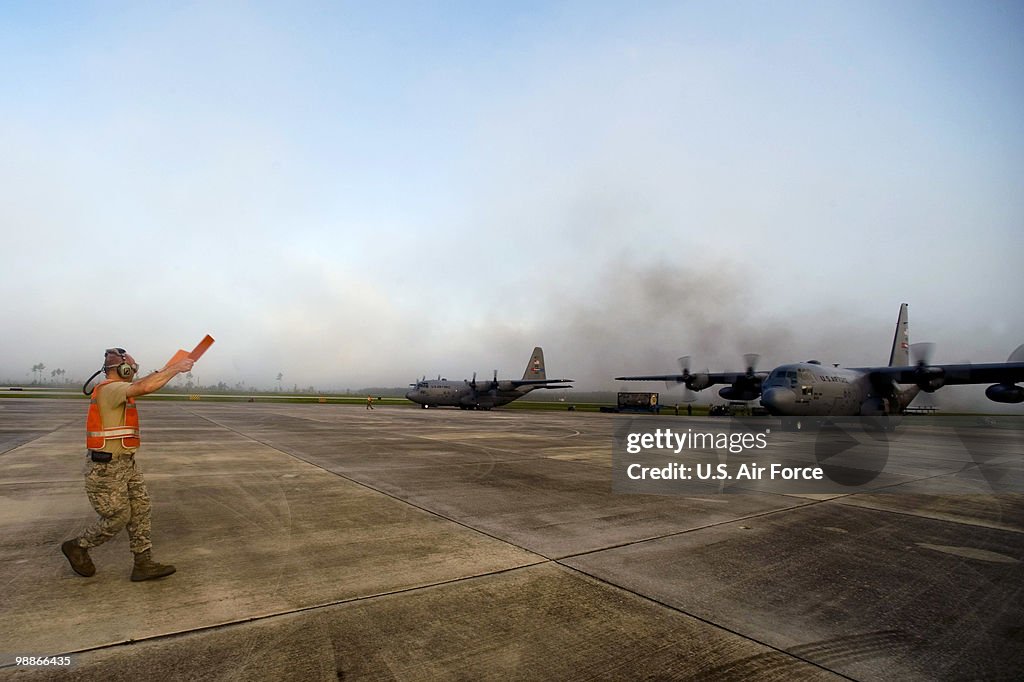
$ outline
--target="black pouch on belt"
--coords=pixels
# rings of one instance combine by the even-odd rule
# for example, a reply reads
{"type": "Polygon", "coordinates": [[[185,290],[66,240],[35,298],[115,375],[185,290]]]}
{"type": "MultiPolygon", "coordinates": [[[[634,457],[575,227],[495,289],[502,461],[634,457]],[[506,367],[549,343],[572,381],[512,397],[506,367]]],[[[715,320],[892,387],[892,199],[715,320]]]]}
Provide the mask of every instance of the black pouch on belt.
{"type": "Polygon", "coordinates": [[[112,454],[110,453],[98,451],[90,451],[90,455],[93,462],[104,463],[110,462],[112,458],[112,454]]]}

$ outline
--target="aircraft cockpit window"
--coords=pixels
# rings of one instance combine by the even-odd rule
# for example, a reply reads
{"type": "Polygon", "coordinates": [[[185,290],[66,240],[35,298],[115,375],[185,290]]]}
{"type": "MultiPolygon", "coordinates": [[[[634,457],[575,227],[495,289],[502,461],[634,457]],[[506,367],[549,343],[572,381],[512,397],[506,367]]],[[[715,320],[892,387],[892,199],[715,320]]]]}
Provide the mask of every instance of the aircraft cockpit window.
{"type": "Polygon", "coordinates": [[[776,369],[771,372],[764,382],[764,386],[783,386],[792,388],[796,388],[797,384],[797,372],[790,370],[776,369]]]}

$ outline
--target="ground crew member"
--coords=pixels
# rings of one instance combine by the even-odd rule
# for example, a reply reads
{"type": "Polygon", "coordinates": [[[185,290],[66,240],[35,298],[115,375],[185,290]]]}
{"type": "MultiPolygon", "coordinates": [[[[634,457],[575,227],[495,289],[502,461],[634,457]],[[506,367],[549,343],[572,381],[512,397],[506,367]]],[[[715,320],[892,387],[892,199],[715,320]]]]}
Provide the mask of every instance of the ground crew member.
{"type": "Polygon", "coordinates": [[[95,567],[88,554],[88,549],[102,544],[127,527],[130,547],[134,555],[134,567],[130,577],[133,582],[165,577],[175,572],[175,567],[154,562],[151,556],[151,505],[142,474],[135,461],[134,455],[140,443],[139,424],[134,398],[156,391],[178,374],[190,371],[195,361],[186,358],[134,382],[139,366],[121,347],[106,350],[102,371],[107,378],[93,388],[86,426],[86,440],[89,469],[85,476],[85,486],[88,499],[100,518],[80,536],[64,542],[60,548],[77,574],[88,577],[95,573],[95,567]]]}
{"type": "Polygon", "coordinates": [[[372,410],[374,409],[373,404],[373,400],[372,396],[367,396],[366,407],[367,410],[372,410]]]}

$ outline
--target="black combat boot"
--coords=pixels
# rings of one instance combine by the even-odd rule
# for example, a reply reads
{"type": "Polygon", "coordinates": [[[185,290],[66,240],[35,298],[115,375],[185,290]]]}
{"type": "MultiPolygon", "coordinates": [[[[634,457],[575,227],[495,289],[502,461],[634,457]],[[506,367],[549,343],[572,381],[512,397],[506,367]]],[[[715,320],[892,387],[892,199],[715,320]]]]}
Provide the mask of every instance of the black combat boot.
{"type": "Polygon", "coordinates": [[[61,546],[62,553],[66,556],[73,570],[80,575],[86,577],[92,577],[95,573],[95,567],[88,554],[87,549],[83,548],[78,544],[77,539],[73,539],[64,542],[61,546]]]}
{"type": "Polygon", "coordinates": [[[142,552],[135,554],[134,567],[131,576],[131,581],[143,581],[165,577],[175,573],[176,569],[173,565],[163,565],[152,561],[150,549],[142,552]]]}

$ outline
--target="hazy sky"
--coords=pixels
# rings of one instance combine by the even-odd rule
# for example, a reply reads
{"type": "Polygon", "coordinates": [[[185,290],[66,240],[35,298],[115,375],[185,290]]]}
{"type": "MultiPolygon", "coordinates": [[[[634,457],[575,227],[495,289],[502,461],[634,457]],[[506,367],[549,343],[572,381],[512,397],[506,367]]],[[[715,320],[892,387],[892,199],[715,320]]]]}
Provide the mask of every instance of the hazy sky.
{"type": "Polygon", "coordinates": [[[1022,254],[1024,219],[1024,7],[1020,2],[517,2],[341,2],[3,3],[0,7],[0,201],[3,300],[0,380],[26,381],[39,361],[82,381],[99,366],[105,346],[124,345],[148,372],[210,332],[218,341],[194,371],[202,383],[295,384],[322,388],[403,385],[420,375],[521,374],[534,344],[545,347],[549,376],[575,377],[580,388],[614,388],[617,374],[671,371],[678,355],[693,354],[695,366],[735,370],[742,352],[761,351],[764,366],[812,358],[853,365],[886,363],[899,303],[910,302],[911,339],[937,341],[936,361],[1002,361],[1024,338],[1022,254]]]}

